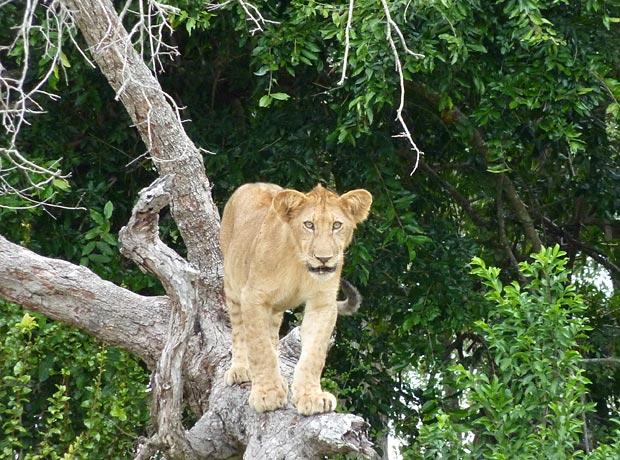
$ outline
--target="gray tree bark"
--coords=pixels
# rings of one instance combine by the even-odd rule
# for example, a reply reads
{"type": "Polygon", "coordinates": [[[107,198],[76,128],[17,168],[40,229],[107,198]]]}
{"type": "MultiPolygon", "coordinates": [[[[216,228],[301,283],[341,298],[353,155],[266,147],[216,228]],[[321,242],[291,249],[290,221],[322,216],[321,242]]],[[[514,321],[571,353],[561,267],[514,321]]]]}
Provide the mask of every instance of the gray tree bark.
{"type": "MultiPolygon", "coordinates": [[[[331,413],[308,417],[300,416],[291,405],[282,410],[259,414],[248,407],[249,385],[226,387],[223,377],[230,361],[230,331],[226,316],[222,284],[222,258],[218,240],[219,214],[213,202],[201,154],[189,138],[155,77],[132,46],[110,0],[61,0],[73,16],[89,47],[90,53],[123,104],[147,147],[162,179],[143,191],[129,223],[119,234],[123,253],[161,279],[168,296],[152,297],[141,296],[103,280],[86,268],[35,254],[0,237],[0,297],[80,328],[105,342],[123,347],[144,360],[156,375],[152,413],[156,434],[138,451],[138,458],[148,458],[157,448],[171,458],[312,459],[335,453],[357,453],[366,457],[374,456],[364,420],[354,415],[331,413]],[[163,244],[158,238],[157,213],[168,204],[187,248],[187,262],[163,244]],[[182,397],[201,418],[189,430],[182,426],[180,415],[182,397]],[[198,331],[193,327],[196,314],[201,325],[198,331]]],[[[300,333],[295,329],[280,342],[281,371],[284,378],[290,380],[300,352],[300,333]]]]}

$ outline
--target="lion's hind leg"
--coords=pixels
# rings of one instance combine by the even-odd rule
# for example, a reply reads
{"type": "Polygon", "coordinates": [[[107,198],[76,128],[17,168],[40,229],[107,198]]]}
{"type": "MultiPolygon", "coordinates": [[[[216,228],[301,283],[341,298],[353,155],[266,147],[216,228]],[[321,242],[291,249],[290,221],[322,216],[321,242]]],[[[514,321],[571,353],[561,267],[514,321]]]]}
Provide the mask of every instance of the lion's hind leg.
{"type": "Polygon", "coordinates": [[[231,366],[225,374],[225,380],[227,385],[232,385],[250,381],[250,375],[247,354],[247,346],[243,324],[240,304],[232,299],[227,295],[226,301],[230,318],[232,330],[232,359],[231,366]]]}

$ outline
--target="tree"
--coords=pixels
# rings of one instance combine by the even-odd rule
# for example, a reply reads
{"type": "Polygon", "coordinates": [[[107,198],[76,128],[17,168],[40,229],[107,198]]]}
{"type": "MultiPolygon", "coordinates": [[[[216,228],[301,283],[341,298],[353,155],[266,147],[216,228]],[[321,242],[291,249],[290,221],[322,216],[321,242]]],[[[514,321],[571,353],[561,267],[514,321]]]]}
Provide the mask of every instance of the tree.
{"type": "MultiPolygon", "coordinates": [[[[222,265],[218,239],[219,216],[212,199],[200,152],[186,135],[179,114],[168,101],[157,80],[136,51],[110,1],[63,1],[57,7],[65,14],[70,14],[83,35],[94,59],[130,115],[162,177],[145,190],[120,238],[121,250],[140,265],[158,276],[167,293],[167,298],[148,298],[136,295],[102,280],[87,269],[64,262],[40,257],[1,238],[2,296],[23,306],[86,329],[98,338],[128,349],[156,368],[154,375],[153,421],[156,433],[138,450],[137,458],[148,458],[159,449],[164,450],[173,458],[228,457],[243,447],[245,458],[288,458],[313,457],[330,452],[351,451],[367,454],[371,452],[365,433],[366,425],[361,418],[345,414],[332,414],[300,419],[293,410],[261,415],[250,412],[246,407],[247,389],[228,389],[222,378],[229,362],[230,334],[225,319],[222,284],[222,265]],[[158,212],[169,204],[188,251],[187,262],[158,239],[158,212]],[[184,384],[186,393],[203,397],[190,402],[202,415],[194,427],[186,432],[181,421],[184,384]],[[143,329],[135,326],[143,321],[150,326],[143,329]],[[199,332],[194,329],[198,317],[200,325],[199,332]]],[[[282,345],[283,377],[291,378],[291,363],[299,353],[299,334],[288,334],[282,345]]]]}

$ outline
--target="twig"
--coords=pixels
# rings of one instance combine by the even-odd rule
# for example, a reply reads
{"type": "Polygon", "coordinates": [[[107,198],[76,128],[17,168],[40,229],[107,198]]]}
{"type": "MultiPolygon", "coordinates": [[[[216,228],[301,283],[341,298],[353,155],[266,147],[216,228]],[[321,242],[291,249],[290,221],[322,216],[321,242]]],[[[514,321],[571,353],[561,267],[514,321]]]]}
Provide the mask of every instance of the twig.
{"type": "Polygon", "coordinates": [[[399,80],[400,90],[399,106],[398,106],[396,119],[400,124],[403,130],[401,134],[396,135],[393,137],[402,137],[406,138],[415,154],[415,161],[410,175],[414,174],[418,167],[420,158],[424,154],[417,146],[413,140],[409,129],[403,117],[403,113],[405,97],[405,90],[403,70],[398,51],[391,32],[394,30],[400,39],[405,52],[415,57],[420,58],[424,55],[412,52],[407,46],[405,42],[404,37],[398,26],[393,20],[391,16],[387,0],[381,0],[386,18],[386,37],[392,51],[399,80]]]}
{"type": "MultiPolygon", "coordinates": [[[[46,2],[40,5],[38,0],[26,0],[23,4],[24,11],[21,24],[14,29],[16,33],[12,42],[1,49],[9,54],[21,47],[22,58],[17,70],[9,71],[0,63],[0,119],[5,132],[6,145],[0,147],[0,196],[12,195],[32,204],[12,206],[1,206],[15,209],[51,206],[49,199],[41,200],[36,198],[37,192],[48,186],[54,179],[67,179],[68,175],[55,168],[59,161],[54,162],[52,166],[46,167],[34,163],[21,154],[17,146],[17,139],[22,127],[29,124],[27,117],[34,114],[45,113],[39,100],[42,96],[56,101],[59,97],[43,89],[49,79],[58,68],[62,54],[62,38],[66,31],[72,29],[73,25],[67,12],[57,0],[46,2]],[[43,70],[43,76],[37,79],[28,78],[30,67],[39,63],[33,63],[30,38],[35,32],[43,38],[43,53],[50,58],[43,70]],[[38,6],[45,12],[45,18],[39,25],[36,13],[38,6]],[[20,174],[23,180],[15,186],[14,174],[20,174]]],[[[1,8],[12,2],[7,1],[0,3],[1,8]]]]}
{"type": "Polygon", "coordinates": [[[346,74],[348,63],[348,58],[350,46],[350,33],[355,0],[350,0],[349,3],[347,22],[345,30],[345,49],[343,61],[341,78],[338,83],[338,85],[343,85],[346,78],[346,74]]]}
{"type": "Polygon", "coordinates": [[[620,358],[610,357],[606,357],[602,358],[584,358],[580,361],[586,364],[599,364],[616,366],[620,366],[620,358]]]}
{"type": "Polygon", "coordinates": [[[584,243],[556,224],[550,219],[548,217],[540,215],[541,220],[545,226],[555,233],[565,238],[573,245],[610,271],[613,276],[620,277],[620,267],[603,255],[601,251],[597,248],[584,243]]]}
{"type": "Polygon", "coordinates": [[[264,31],[264,26],[269,23],[274,24],[279,24],[279,22],[271,20],[265,19],[257,7],[250,3],[244,0],[238,0],[238,2],[244,11],[246,15],[247,20],[253,22],[255,27],[249,31],[252,36],[259,31],[264,31]]]}

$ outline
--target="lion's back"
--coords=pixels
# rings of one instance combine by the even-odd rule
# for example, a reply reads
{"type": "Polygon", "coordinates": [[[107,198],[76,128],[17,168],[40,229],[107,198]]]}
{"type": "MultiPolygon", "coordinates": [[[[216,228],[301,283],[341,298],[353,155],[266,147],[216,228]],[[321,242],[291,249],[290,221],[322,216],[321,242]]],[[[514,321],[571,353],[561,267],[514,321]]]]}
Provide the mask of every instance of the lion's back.
{"type": "Polygon", "coordinates": [[[278,185],[266,183],[248,183],[236,189],[225,206],[222,217],[220,233],[220,241],[224,257],[225,271],[229,273],[238,271],[238,266],[243,265],[243,259],[250,257],[253,245],[263,222],[271,206],[274,197],[282,188],[278,185]]]}

